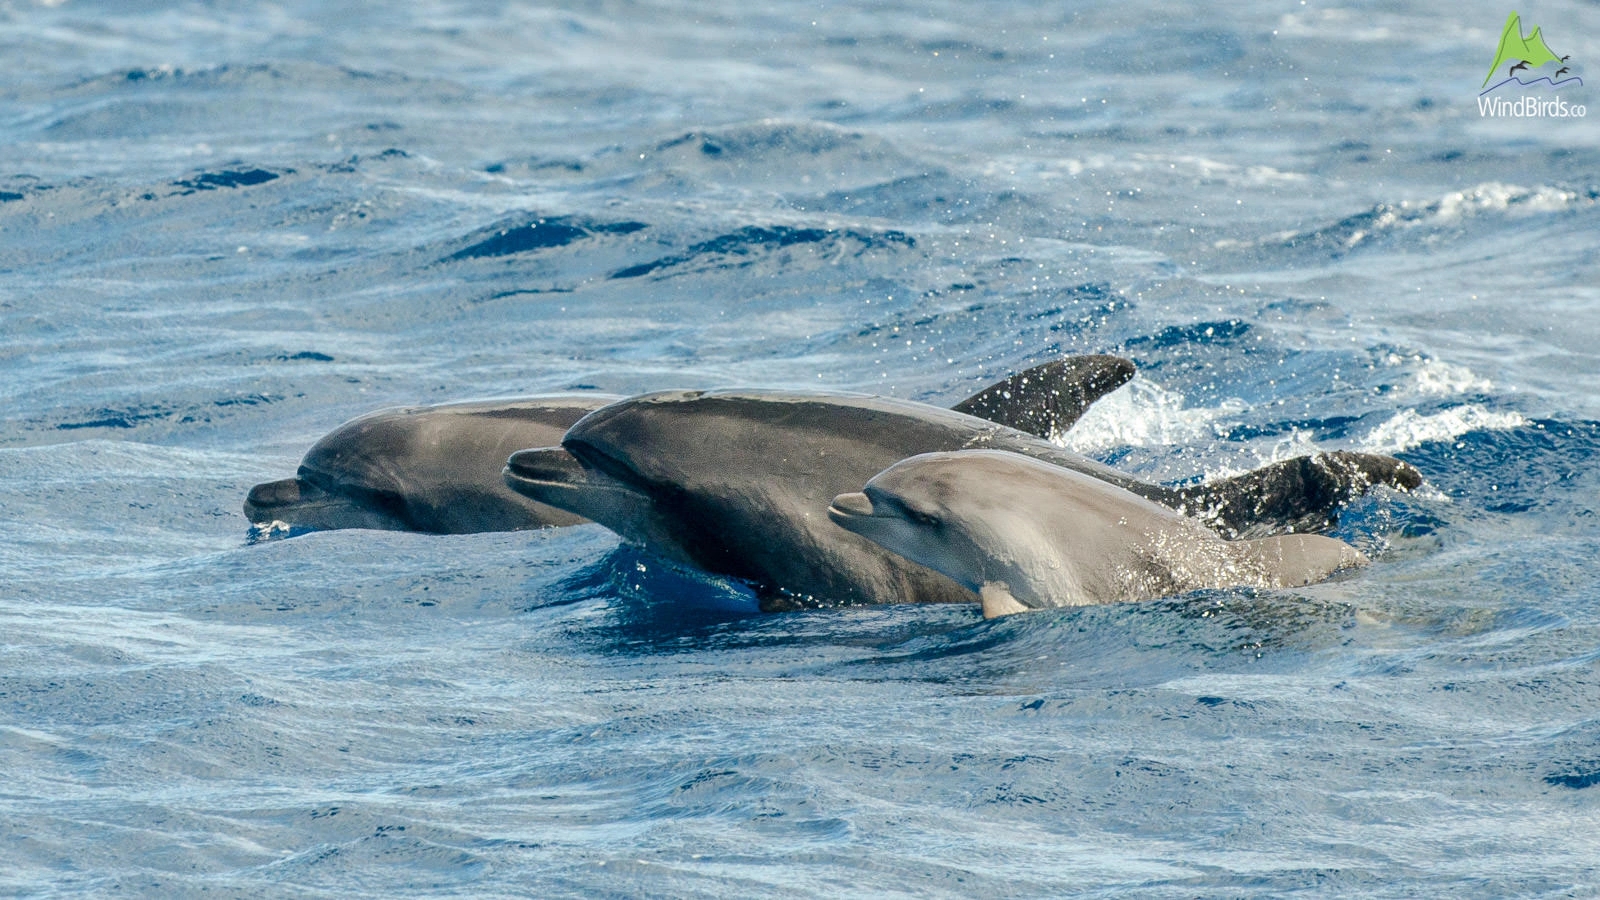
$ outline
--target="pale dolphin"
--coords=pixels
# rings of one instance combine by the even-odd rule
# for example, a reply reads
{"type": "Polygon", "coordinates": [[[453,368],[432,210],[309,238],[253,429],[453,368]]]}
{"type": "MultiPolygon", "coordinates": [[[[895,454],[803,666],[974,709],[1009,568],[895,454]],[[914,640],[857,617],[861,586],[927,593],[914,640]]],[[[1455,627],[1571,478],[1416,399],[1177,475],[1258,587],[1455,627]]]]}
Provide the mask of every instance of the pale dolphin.
{"type": "Polygon", "coordinates": [[[980,596],[985,618],[1032,609],[1148,600],[1201,589],[1246,586],[1264,588],[1295,587],[1322,580],[1338,570],[1366,563],[1366,558],[1349,544],[1326,536],[1298,534],[1227,542],[1195,520],[1103,480],[1007,451],[973,450],[922,454],[896,463],[867,481],[862,492],[837,495],[827,512],[835,523],[921,565],[937,570],[980,596]]]}
{"type": "MultiPolygon", "coordinates": [[[[566,430],[586,413],[623,398],[592,393],[542,396],[386,409],[352,419],[320,439],[305,455],[296,477],[256,485],[243,504],[246,516],[259,528],[276,522],[297,529],[363,528],[448,533],[500,531],[579,523],[585,519],[513,492],[500,475],[508,456],[520,449],[558,444],[566,430]]],[[[1132,378],[1133,363],[1115,356],[1090,355],[1054,360],[1008,378],[963,401],[960,406],[995,421],[1047,435],[1068,429],[1094,400],[1132,378]]]]}
{"type": "Polygon", "coordinates": [[[926,452],[981,448],[1007,449],[1091,476],[1194,516],[1226,533],[1314,530],[1332,525],[1338,506],[1376,482],[1407,489],[1422,483],[1415,468],[1389,457],[1355,453],[1322,454],[1286,461],[1235,478],[1179,488],[1148,484],[1029,434],[957,412],[920,403],[859,395],[770,391],[678,392],[632,397],[589,414],[569,429],[560,447],[531,449],[512,455],[505,470],[508,484],[527,496],[593,519],[656,554],[754,584],[768,610],[814,604],[974,601],[971,590],[833,524],[827,517],[829,502],[902,459],[926,452]]]}

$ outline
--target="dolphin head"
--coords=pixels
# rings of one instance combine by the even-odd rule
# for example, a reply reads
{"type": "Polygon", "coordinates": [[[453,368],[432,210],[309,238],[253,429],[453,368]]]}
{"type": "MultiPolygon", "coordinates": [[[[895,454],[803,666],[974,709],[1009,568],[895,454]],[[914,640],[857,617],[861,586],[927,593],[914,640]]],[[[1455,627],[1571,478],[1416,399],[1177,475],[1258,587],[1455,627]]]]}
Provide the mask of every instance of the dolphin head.
{"type": "Polygon", "coordinates": [[[659,492],[642,479],[633,475],[622,462],[580,448],[575,454],[562,446],[521,450],[511,455],[503,472],[504,481],[511,489],[528,498],[589,519],[610,529],[632,544],[649,547],[660,555],[682,562],[692,561],[674,551],[677,545],[671,538],[672,530],[661,514],[659,492]]]}
{"type": "Polygon", "coordinates": [[[709,439],[674,416],[674,404],[700,392],[664,391],[623,399],[589,413],[567,430],[560,446],[519,451],[511,456],[504,473],[508,486],[525,496],[586,517],[610,529],[629,541],[671,559],[689,559],[681,544],[697,539],[682,526],[672,527],[680,508],[683,470],[701,441],[709,439]]]}
{"type": "Polygon", "coordinates": [[[244,506],[245,515],[254,524],[263,526],[278,522],[302,528],[319,529],[359,528],[379,530],[408,530],[402,502],[398,497],[371,492],[361,496],[352,495],[348,490],[327,490],[305,476],[315,474],[303,472],[301,476],[255,485],[248,494],[244,506]]]}
{"type": "Polygon", "coordinates": [[[900,461],[869,480],[861,492],[837,495],[827,511],[834,523],[912,561],[942,573],[973,592],[998,577],[993,552],[984,547],[1002,543],[994,539],[992,523],[979,511],[964,509],[970,501],[987,508],[985,490],[970,468],[959,464],[957,453],[926,453],[900,461]]]}
{"type": "Polygon", "coordinates": [[[593,520],[622,533],[620,528],[636,515],[639,507],[649,503],[649,492],[581,461],[561,446],[520,450],[510,456],[503,473],[507,485],[522,495],[593,520]]]}
{"type": "Polygon", "coordinates": [[[935,514],[922,511],[895,493],[870,483],[863,491],[836,495],[828,509],[828,516],[835,524],[907,559],[941,572],[969,590],[977,591],[984,580],[972,566],[963,565],[964,559],[949,546],[950,535],[944,520],[935,514]]]}
{"type": "Polygon", "coordinates": [[[256,485],[249,493],[243,508],[248,519],[261,526],[276,521],[311,529],[359,528],[404,531],[412,528],[404,500],[402,463],[410,449],[410,437],[393,423],[408,410],[384,409],[348,421],[321,439],[305,454],[296,477],[256,485]]]}
{"type": "Polygon", "coordinates": [[[296,478],[258,485],[246,499],[245,514],[258,525],[277,521],[303,528],[373,528],[448,533],[470,533],[578,523],[578,517],[537,503],[512,491],[497,478],[511,450],[554,443],[577,418],[607,401],[605,397],[585,395],[552,395],[528,398],[463,402],[433,406],[384,408],[346,422],[316,442],[304,455],[296,478]]]}
{"type": "Polygon", "coordinates": [[[1065,533],[1044,526],[1039,500],[1052,492],[1051,481],[1066,480],[1094,493],[1120,490],[1088,476],[1009,452],[992,450],[923,453],[895,463],[869,480],[861,493],[838,495],[828,512],[835,523],[911,560],[939,572],[980,595],[993,587],[1005,592],[1008,603],[1031,609],[1077,602],[1083,592],[1075,566],[1059,562],[1070,555],[1059,553],[1062,541],[1091,548],[1098,539],[1075,528],[1065,533]]]}

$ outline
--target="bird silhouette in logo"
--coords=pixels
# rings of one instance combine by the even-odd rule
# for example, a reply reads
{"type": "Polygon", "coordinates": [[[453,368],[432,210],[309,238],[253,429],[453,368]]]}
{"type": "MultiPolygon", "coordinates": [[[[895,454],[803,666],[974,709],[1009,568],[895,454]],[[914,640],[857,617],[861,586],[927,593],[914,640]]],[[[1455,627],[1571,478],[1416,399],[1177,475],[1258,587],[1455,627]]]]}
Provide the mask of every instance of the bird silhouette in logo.
{"type": "Polygon", "coordinates": [[[1515,84],[1525,88],[1538,84],[1545,84],[1554,90],[1563,85],[1581,85],[1584,81],[1565,66],[1573,57],[1556,53],[1546,41],[1541,28],[1535,26],[1529,34],[1524,32],[1522,18],[1513,11],[1507,18],[1491,65],[1481,87],[1483,95],[1509,84],[1515,84]],[[1561,70],[1553,75],[1546,74],[1545,64],[1552,64],[1561,70]],[[1489,82],[1496,78],[1497,73],[1505,73],[1497,85],[1490,87],[1489,82]]]}

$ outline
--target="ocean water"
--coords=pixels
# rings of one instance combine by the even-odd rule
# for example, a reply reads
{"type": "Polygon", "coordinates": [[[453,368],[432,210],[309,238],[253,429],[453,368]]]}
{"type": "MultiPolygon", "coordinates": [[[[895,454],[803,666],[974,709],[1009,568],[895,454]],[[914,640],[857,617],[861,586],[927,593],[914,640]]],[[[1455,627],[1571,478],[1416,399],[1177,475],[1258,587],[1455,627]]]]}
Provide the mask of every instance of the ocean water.
{"type": "MultiPolygon", "coordinates": [[[[1475,101],[1509,9],[1485,3],[1258,3],[1185,11],[1151,3],[748,4],[661,2],[358,4],[0,2],[0,763],[0,894],[16,896],[789,896],[1589,896],[1600,891],[1600,584],[1600,118],[1486,118],[1475,101]],[[1142,372],[1059,440],[1152,480],[1207,478],[1323,447],[1396,453],[1426,473],[1428,489],[1356,502],[1337,532],[1375,557],[1372,567],[1298,592],[1229,591],[983,621],[975,608],[894,606],[760,614],[743,586],[664,565],[596,527],[449,537],[349,530],[250,543],[240,504],[252,483],[288,476],[313,440],[349,417],[383,406],[556,391],[735,386],[848,389],[948,404],[1026,365],[1071,352],[1120,352],[1142,372]]],[[[1600,78],[1600,10],[1557,1],[1522,14],[1579,74],[1600,78]]],[[[1591,86],[1565,85],[1567,102],[1600,106],[1591,86]]]]}

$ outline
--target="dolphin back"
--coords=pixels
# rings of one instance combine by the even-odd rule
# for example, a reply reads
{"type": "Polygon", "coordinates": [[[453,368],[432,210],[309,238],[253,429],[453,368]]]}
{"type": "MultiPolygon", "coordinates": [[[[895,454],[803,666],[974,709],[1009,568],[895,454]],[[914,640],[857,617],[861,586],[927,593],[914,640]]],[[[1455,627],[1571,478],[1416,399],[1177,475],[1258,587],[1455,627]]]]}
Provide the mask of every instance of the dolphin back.
{"type": "Polygon", "coordinates": [[[1290,534],[1257,539],[1235,541],[1229,545],[1262,574],[1262,586],[1274,588],[1299,587],[1324,580],[1339,570],[1360,566],[1369,563],[1366,556],[1345,542],[1324,535],[1308,534],[1290,534]]]}

